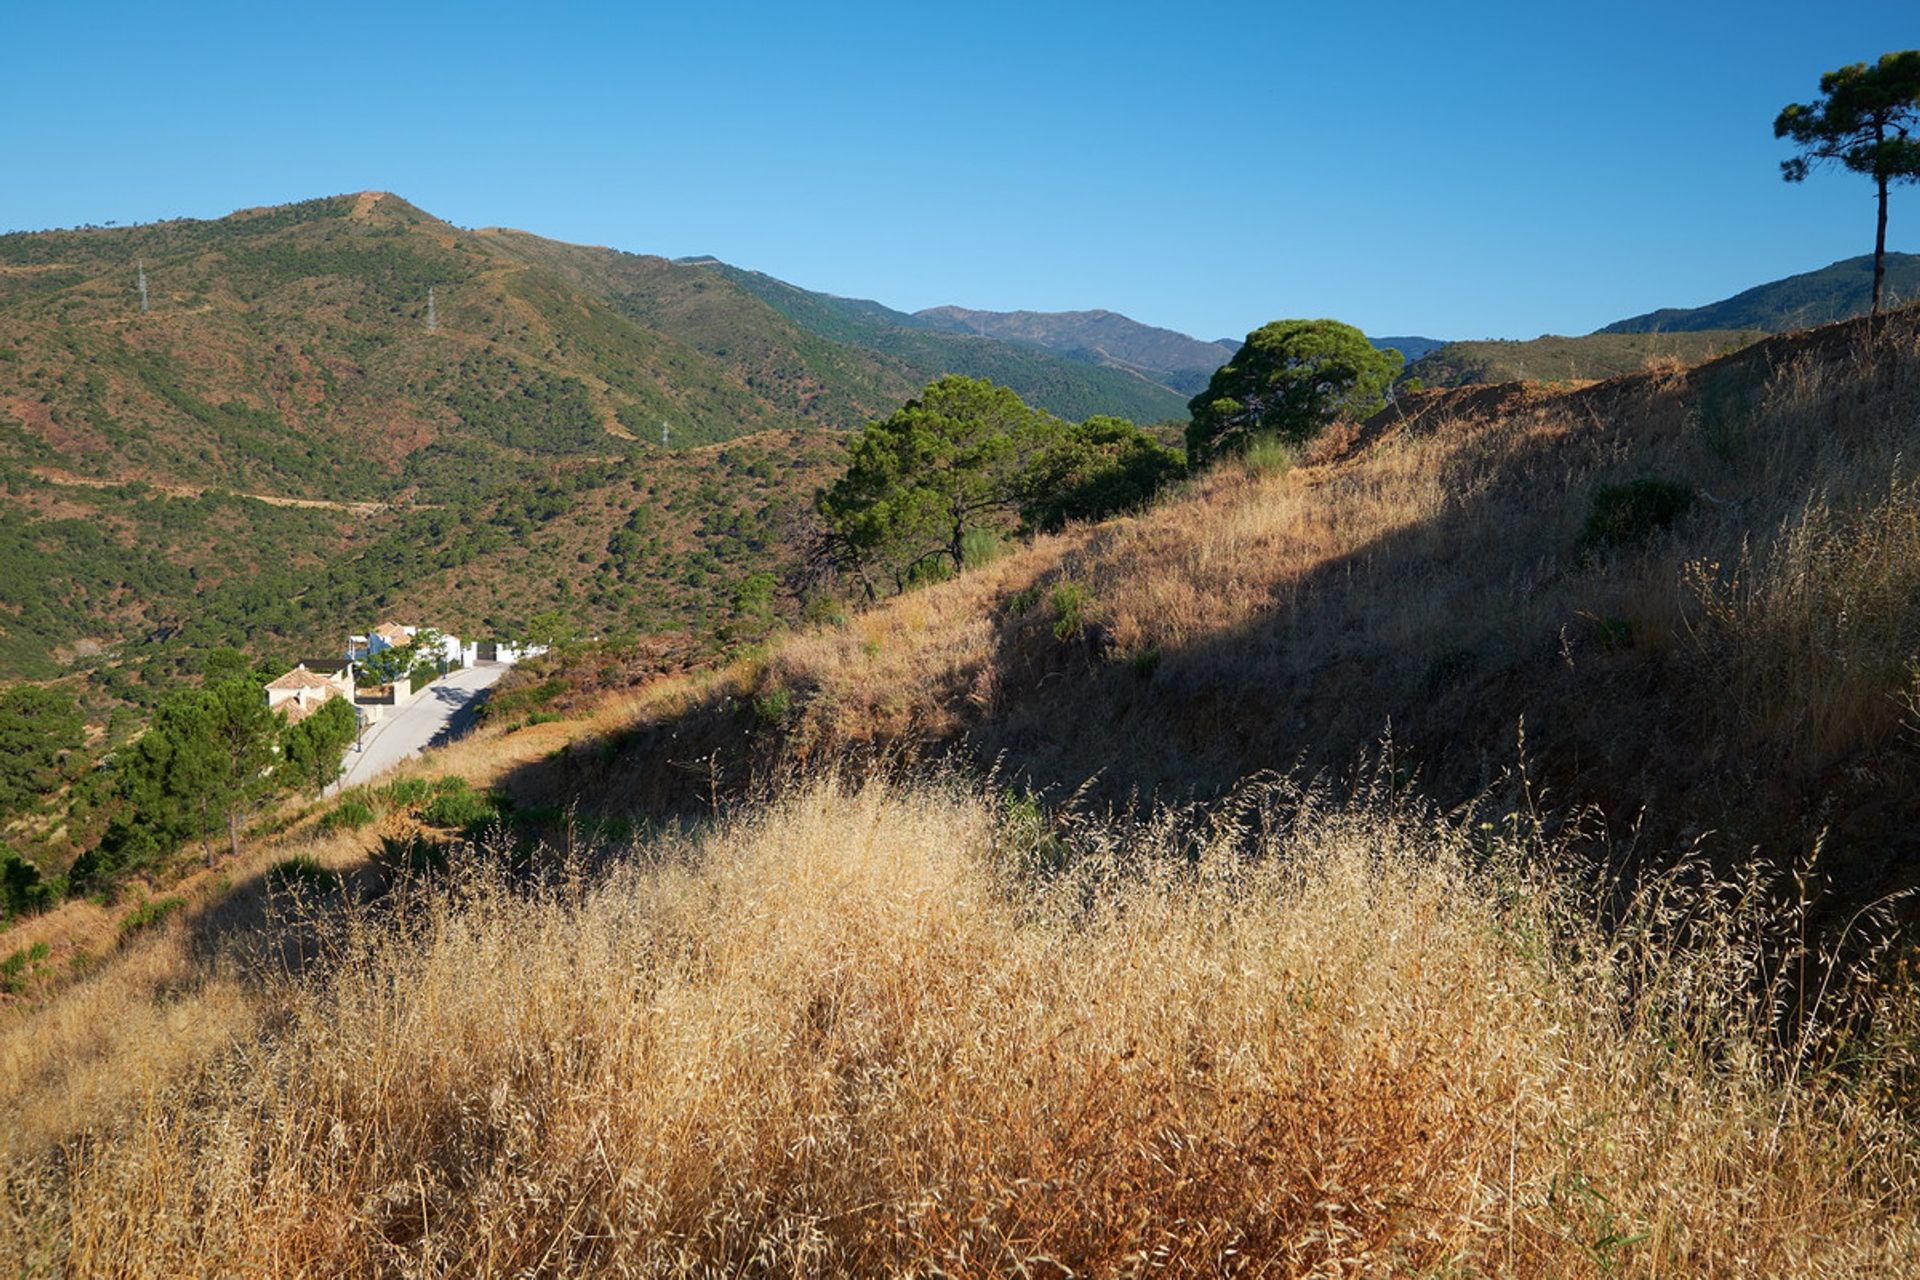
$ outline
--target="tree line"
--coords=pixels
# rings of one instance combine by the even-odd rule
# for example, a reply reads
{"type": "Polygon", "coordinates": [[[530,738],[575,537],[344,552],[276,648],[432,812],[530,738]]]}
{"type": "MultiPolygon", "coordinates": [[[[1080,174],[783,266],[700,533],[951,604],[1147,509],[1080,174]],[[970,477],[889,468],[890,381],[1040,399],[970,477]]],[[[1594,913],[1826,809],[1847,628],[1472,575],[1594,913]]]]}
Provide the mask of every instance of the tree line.
{"type": "Polygon", "coordinates": [[[1243,453],[1263,439],[1300,444],[1336,418],[1363,418],[1379,410],[1404,361],[1396,350],[1378,350],[1353,326],[1325,319],[1276,321],[1252,332],[1235,357],[1215,372],[1208,387],[1190,402],[1183,453],[1128,420],[1100,415],[1072,424],[1027,404],[1012,389],[956,374],[942,377],[889,416],[869,423],[852,441],[847,470],[815,499],[823,529],[808,568],[815,577],[830,571],[849,576],[867,598],[956,572],[1007,537],[1057,531],[1071,522],[1097,520],[1142,508],[1191,469],[1243,453]]]}
{"type": "Polygon", "coordinates": [[[31,814],[62,788],[85,787],[112,812],[103,839],[75,861],[64,876],[52,876],[10,847],[0,844],[0,921],[50,906],[64,896],[111,894],[128,876],[162,867],[182,848],[196,843],[210,866],[222,850],[238,856],[245,826],[271,799],[291,793],[318,794],[338,777],[348,748],[359,730],[355,708],[344,698],[330,698],[298,721],[267,705],[264,671],[252,669],[241,652],[227,648],[209,656],[201,685],[176,688],[159,701],[146,732],[97,762],[86,754],[83,716],[71,695],[56,688],[21,686],[0,695],[0,822],[31,814]]]}

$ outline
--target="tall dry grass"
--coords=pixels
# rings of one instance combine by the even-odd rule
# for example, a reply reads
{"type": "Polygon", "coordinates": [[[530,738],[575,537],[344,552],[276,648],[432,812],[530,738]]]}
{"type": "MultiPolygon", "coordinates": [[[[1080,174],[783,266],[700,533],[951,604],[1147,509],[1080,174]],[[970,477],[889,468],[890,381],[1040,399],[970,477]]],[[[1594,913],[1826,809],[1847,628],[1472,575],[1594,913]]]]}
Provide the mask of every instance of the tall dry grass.
{"type": "Polygon", "coordinates": [[[660,837],[603,874],[517,885],[486,860],[345,925],[325,974],[286,979],[258,995],[258,1030],[215,1063],[181,1073],[123,1119],[9,1168],[8,1252],[25,1270],[72,1275],[1333,1274],[1892,1275],[1920,1249],[1915,1134],[1888,1099],[1912,1083],[1913,1005],[1886,998],[1874,1025],[1826,1016],[1860,992],[1814,991],[1762,957],[1794,931],[1763,894],[1677,872],[1604,928],[1527,823],[1452,823],[1386,799],[1333,805],[1282,786],[1248,788],[1211,818],[1059,823],[956,783],[843,785],[830,779],[793,789],[702,834],[660,837]]]}

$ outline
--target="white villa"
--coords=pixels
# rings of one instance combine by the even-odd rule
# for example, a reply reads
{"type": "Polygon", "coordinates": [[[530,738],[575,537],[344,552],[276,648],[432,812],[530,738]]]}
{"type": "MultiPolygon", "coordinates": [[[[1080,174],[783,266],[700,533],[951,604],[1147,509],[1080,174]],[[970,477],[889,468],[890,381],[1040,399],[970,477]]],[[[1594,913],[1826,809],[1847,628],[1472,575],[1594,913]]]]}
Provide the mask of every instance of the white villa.
{"type": "MultiPolygon", "coordinates": [[[[516,644],[499,641],[463,641],[457,636],[441,633],[440,656],[446,664],[470,667],[479,663],[498,663],[511,665],[523,659],[541,655],[547,651],[546,646],[516,644]]],[[[353,634],[348,637],[346,657],[349,662],[359,661],[382,650],[414,644],[421,627],[387,621],[365,634],[353,634]]]]}
{"type": "Polygon", "coordinates": [[[296,722],[311,714],[329,699],[338,697],[353,703],[355,692],[352,667],[343,663],[337,675],[311,669],[303,662],[265,686],[268,708],[285,712],[290,722],[296,722]]]}

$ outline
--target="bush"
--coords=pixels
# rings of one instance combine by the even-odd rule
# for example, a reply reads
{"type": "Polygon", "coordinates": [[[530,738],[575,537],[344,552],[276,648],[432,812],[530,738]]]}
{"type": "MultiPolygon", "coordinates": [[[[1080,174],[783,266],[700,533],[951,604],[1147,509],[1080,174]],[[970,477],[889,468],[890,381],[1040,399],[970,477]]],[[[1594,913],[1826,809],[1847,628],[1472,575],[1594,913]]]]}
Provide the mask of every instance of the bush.
{"type": "Polygon", "coordinates": [[[9,994],[19,994],[37,974],[51,953],[49,944],[43,941],[24,948],[16,949],[0,962],[0,991],[9,994]]]}
{"type": "Polygon", "coordinates": [[[464,778],[446,776],[434,784],[432,798],[421,811],[421,820],[429,825],[449,829],[472,830],[497,820],[499,811],[487,796],[474,790],[464,778]]]}
{"type": "Polygon", "coordinates": [[[325,833],[340,829],[358,830],[372,823],[377,816],[372,806],[362,799],[356,797],[342,800],[334,809],[322,817],[318,825],[321,832],[325,833]]]}
{"type": "Polygon", "coordinates": [[[432,794],[433,784],[425,778],[410,777],[396,780],[380,790],[380,797],[396,808],[410,808],[423,802],[432,794]]]}
{"type": "Polygon", "coordinates": [[[174,896],[164,898],[143,900],[122,918],[119,928],[120,937],[124,940],[161,924],[185,907],[185,901],[183,897],[174,896]]]}
{"type": "Polygon", "coordinates": [[[331,892],[341,884],[341,878],[337,872],[323,865],[309,855],[298,855],[278,862],[267,872],[266,881],[269,891],[278,893],[300,890],[323,894],[331,892]]]}
{"type": "Polygon", "coordinates": [[[1244,455],[1244,462],[1248,470],[1255,475],[1282,475],[1291,470],[1297,459],[1297,450],[1285,441],[1274,435],[1261,435],[1253,439],[1248,446],[1244,455]]]}
{"type": "Polygon", "coordinates": [[[764,725],[777,726],[786,720],[791,710],[792,700],[790,691],[784,688],[775,688],[755,697],[752,704],[756,716],[764,725]]]}
{"type": "Polygon", "coordinates": [[[1071,640],[1080,635],[1086,624],[1088,610],[1093,598],[1089,589],[1081,583],[1069,581],[1057,585],[1050,597],[1056,617],[1052,630],[1055,637],[1063,641],[1071,640]]]}
{"type": "Polygon", "coordinates": [[[1641,478],[1625,484],[1602,485],[1594,492],[1583,538],[1589,547],[1614,547],[1637,541],[1675,521],[1691,507],[1694,497],[1692,490],[1684,485],[1654,478],[1641,478]]]}

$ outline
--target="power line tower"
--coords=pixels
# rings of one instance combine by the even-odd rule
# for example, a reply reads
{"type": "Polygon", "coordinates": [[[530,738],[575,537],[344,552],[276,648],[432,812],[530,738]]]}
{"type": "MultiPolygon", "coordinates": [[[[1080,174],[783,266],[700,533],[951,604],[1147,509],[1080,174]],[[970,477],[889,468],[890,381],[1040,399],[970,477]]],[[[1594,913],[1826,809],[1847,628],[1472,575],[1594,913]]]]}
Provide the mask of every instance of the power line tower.
{"type": "Polygon", "coordinates": [[[663,421],[661,424],[661,446],[665,448],[669,447],[670,429],[669,424],[663,421]]]}
{"type": "Polygon", "coordinates": [[[149,303],[147,282],[144,272],[143,260],[137,260],[137,281],[141,313],[146,314],[149,310],[149,303]]]}
{"type": "Polygon", "coordinates": [[[434,287],[430,284],[427,302],[426,323],[426,329],[428,333],[437,332],[437,319],[436,315],[434,287]]]}

